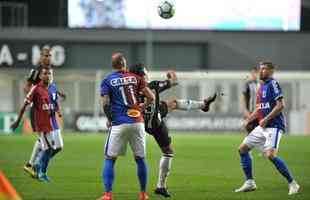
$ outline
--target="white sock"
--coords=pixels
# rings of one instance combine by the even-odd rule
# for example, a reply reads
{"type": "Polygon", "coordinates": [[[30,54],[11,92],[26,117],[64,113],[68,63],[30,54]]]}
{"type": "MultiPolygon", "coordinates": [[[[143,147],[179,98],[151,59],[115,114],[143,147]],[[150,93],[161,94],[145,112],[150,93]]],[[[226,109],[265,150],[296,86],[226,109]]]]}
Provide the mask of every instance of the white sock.
{"type": "Polygon", "coordinates": [[[169,156],[171,155],[167,156],[163,155],[160,160],[159,167],[159,174],[157,186],[159,188],[166,188],[167,177],[168,177],[171,166],[172,161],[173,157],[173,155],[169,156]]]}
{"type": "Polygon", "coordinates": [[[177,107],[176,109],[188,111],[189,110],[197,110],[201,109],[205,106],[204,101],[187,100],[185,99],[179,99],[175,101],[177,102],[177,107]]]}
{"type": "Polygon", "coordinates": [[[36,140],[35,144],[34,144],[31,156],[29,162],[29,164],[34,165],[35,161],[38,156],[40,151],[41,151],[41,145],[39,140],[36,140]]]}

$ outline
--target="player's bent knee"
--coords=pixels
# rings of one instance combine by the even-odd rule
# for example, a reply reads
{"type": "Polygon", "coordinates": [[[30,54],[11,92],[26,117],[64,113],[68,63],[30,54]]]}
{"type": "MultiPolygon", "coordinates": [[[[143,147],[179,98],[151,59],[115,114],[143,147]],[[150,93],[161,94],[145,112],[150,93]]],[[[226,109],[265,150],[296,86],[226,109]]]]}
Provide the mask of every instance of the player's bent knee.
{"type": "Polygon", "coordinates": [[[277,151],[273,149],[272,150],[268,150],[265,152],[265,156],[270,160],[274,159],[277,155],[277,151]]]}
{"type": "Polygon", "coordinates": [[[242,143],[239,147],[238,150],[239,153],[247,153],[250,149],[247,145],[242,143]]]}

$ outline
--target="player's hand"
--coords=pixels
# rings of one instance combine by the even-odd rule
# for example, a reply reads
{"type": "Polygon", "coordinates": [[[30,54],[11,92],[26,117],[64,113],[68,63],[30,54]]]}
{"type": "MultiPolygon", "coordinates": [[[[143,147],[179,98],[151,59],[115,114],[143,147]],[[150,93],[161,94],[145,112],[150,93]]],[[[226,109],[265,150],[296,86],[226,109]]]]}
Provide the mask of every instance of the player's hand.
{"type": "Polygon", "coordinates": [[[57,111],[58,117],[62,118],[62,113],[59,111],[57,111]]]}
{"type": "Polygon", "coordinates": [[[244,114],[244,118],[247,119],[250,117],[251,113],[249,111],[245,111],[244,114]]]}
{"type": "Polygon", "coordinates": [[[19,124],[19,121],[18,120],[16,121],[12,124],[11,124],[10,128],[14,131],[18,128],[19,124]]]}
{"type": "Polygon", "coordinates": [[[243,120],[242,124],[241,128],[242,126],[242,130],[247,130],[248,124],[249,126],[249,122],[246,118],[245,120],[243,120]]]}
{"type": "Polygon", "coordinates": [[[107,128],[110,128],[112,125],[111,121],[107,120],[106,125],[107,128]]]}
{"type": "Polygon", "coordinates": [[[168,71],[166,75],[167,75],[167,77],[170,82],[172,86],[174,86],[178,84],[177,81],[177,76],[175,71],[168,71]]]}
{"type": "Polygon", "coordinates": [[[265,118],[263,118],[263,119],[259,121],[259,125],[263,128],[265,128],[268,122],[269,121],[265,118]]]}
{"type": "Polygon", "coordinates": [[[144,111],[146,108],[146,107],[145,103],[140,103],[139,102],[138,107],[140,111],[144,111]]]}

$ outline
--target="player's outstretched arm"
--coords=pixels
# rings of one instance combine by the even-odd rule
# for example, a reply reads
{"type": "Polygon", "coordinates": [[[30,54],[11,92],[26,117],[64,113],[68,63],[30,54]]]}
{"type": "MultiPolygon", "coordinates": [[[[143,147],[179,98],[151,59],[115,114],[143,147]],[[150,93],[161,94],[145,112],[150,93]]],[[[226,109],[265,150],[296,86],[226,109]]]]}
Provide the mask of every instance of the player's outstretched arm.
{"type": "Polygon", "coordinates": [[[168,81],[170,82],[170,86],[172,87],[177,85],[178,83],[177,76],[175,71],[168,71],[166,75],[167,75],[168,81]]]}
{"type": "Polygon", "coordinates": [[[28,104],[29,103],[25,102],[20,110],[17,120],[12,124],[11,124],[10,128],[14,131],[16,130],[19,125],[20,122],[22,118],[28,104]]]}
{"type": "Polygon", "coordinates": [[[168,71],[167,74],[167,78],[169,79],[162,81],[151,81],[149,84],[150,89],[158,90],[159,94],[160,93],[168,89],[177,85],[178,84],[177,79],[176,73],[173,71],[168,71]]]}

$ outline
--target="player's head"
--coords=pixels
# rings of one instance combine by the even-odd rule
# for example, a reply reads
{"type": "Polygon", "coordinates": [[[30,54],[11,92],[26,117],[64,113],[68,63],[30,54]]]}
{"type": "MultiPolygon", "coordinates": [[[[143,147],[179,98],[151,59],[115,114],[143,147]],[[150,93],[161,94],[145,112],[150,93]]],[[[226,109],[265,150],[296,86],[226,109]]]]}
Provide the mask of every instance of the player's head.
{"type": "Polygon", "coordinates": [[[40,65],[47,66],[49,66],[51,63],[51,52],[50,48],[45,47],[41,50],[40,57],[40,62],[39,60],[40,65]]]}
{"type": "Polygon", "coordinates": [[[145,64],[139,63],[134,65],[133,65],[129,67],[129,71],[144,78],[148,83],[149,80],[149,76],[148,71],[146,66],[143,65],[145,64]]]}
{"type": "Polygon", "coordinates": [[[250,79],[253,80],[257,80],[258,70],[259,69],[255,66],[251,68],[250,73],[250,77],[251,75],[250,79]]]}
{"type": "Polygon", "coordinates": [[[112,66],[114,69],[121,70],[125,70],[127,67],[127,62],[125,56],[121,53],[116,53],[112,54],[112,66]]]}
{"type": "Polygon", "coordinates": [[[51,77],[51,69],[48,67],[41,67],[39,70],[39,76],[40,80],[44,83],[42,84],[49,85],[51,77]]]}
{"type": "Polygon", "coordinates": [[[272,77],[273,74],[275,69],[275,65],[273,63],[269,62],[260,62],[259,65],[259,79],[264,81],[272,77]]]}

